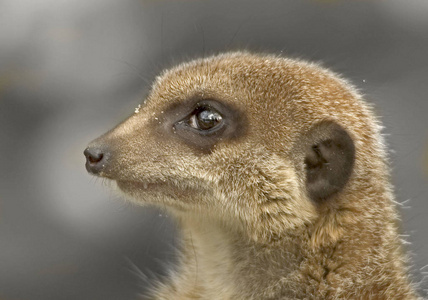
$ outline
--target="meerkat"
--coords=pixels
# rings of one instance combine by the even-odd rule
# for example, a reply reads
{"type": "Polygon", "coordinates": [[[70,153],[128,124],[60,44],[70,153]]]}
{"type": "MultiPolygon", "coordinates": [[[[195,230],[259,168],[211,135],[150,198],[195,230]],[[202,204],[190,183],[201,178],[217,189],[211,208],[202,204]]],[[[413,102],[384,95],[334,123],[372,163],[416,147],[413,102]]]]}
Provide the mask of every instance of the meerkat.
{"type": "Polygon", "coordinates": [[[87,159],[86,168],[92,174],[113,180],[121,191],[136,203],[154,205],[166,210],[173,216],[181,230],[180,260],[177,267],[165,281],[157,284],[148,299],[418,299],[415,286],[407,274],[406,259],[397,230],[397,216],[384,143],[380,133],[381,127],[371,108],[353,86],[336,74],[316,64],[272,55],[261,55],[244,52],[234,52],[191,61],[166,71],[157,78],[146,100],[131,117],[91,143],[84,153],[87,159]]]}

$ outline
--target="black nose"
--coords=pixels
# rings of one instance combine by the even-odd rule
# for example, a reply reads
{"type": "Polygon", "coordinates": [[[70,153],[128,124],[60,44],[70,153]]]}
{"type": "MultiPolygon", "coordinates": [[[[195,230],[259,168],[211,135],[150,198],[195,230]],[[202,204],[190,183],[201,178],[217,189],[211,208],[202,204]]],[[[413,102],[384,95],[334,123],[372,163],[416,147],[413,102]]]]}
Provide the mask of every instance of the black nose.
{"type": "Polygon", "coordinates": [[[84,150],[84,154],[86,157],[86,163],[85,165],[88,172],[94,174],[99,174],[101,170],[103,170],[105,166],[107,161],[108,155],[105,151],[100,148],[94,147],[89,147],[84,150]]]}

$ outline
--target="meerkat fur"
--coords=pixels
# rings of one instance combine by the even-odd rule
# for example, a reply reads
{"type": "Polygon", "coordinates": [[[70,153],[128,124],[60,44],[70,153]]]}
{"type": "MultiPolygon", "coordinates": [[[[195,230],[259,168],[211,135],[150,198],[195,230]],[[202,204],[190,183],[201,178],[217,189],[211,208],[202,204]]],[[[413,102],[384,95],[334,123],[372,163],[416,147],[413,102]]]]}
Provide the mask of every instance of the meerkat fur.
{"type": "Polygon", "coordinates": [[[371,107],[351,84],[336,74],[316,64],[272,55],[232,52],[184,63],[162,73],[156,80],[144,104],[128,119],[90,144],[87,150],[87,168],[93,174],[115,180],[119,189],[137,204],[151,204],[166,210],[173,216],[180,230],[181,242],[179,263],[166,280],[157,284],[147,299],[419,299],[414,285],[409,278],[406,258],[398,233],[398,219],[390,178],[384,142],[380,132],[382,128],[371,107]]]}

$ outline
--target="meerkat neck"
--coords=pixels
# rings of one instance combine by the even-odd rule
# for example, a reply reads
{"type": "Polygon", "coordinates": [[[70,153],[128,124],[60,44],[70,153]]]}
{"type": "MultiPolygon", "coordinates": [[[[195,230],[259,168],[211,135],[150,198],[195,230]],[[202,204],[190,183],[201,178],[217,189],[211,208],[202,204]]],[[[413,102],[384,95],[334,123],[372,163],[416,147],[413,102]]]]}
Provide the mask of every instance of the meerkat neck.
{"type": "MultiPolygon", "coordinates": [[[[413,299],[412,292],[400,262],[389,261],[388,257],[397,256],[393,248],[394,241],[387,242],[390,246],[387,252],[383,243],[367,245],[351,239],[346,239],[339,242],[314,248],[311,242],[311,228],[307,227],[298,228],[281,237],[281,239],[267,243],[252,240],[240,232],[210,218],[195,214],[177,214],[182,234],[182,250],[177,275],[171,285],[185,292],[183,299],[190,297],[216,299],[220,290],[223,299],[257,299],[281,296],[287,298],[303,298],[309,295],[318,299],[352,298],[358,295],[379,295],[378,299],[386,299],[399,292],[403,299],[413,299]],[[367,280],[368,275],[383,280],[381,285],[377,285],[375,280],[367,280]],[[399,278],[393,282],[385,282],[385,278],[399,278]],[[366,282],[371,282],[373,286],[367,286],[366,282]],[[399,276],[387,276],[394,273],[399,276]]],[[[364,231],[359,226],[359,235],[365,235],[364,231]]]]}
{"type": "MultiPolygon", "coordinates": [[[[234,228],[230,228],[222,222],[208,217],[194,214],[179,214],[177,218],[181,229],[182,251],[178,273],[173,284],[178,287],[188,286],[188,290],[192,290],[192,296],[201,297],[205,299],[217,299],[220,291],[223,299],[257,299],[278,296],[278,288],[283,289],[287,287],[291,290],[296,281],[299,265],[304,259],[304,255],[308,250],[303,250],[300,242],[296,241],[296,235],[300,235],[299,240],[303,239],[309,242],[309,235],[302,230],[300,234],[297,231],[280,241],[272,242],[268,244],[254,241],[242,232],[234,228]],[[257,288],[253,285],[257,281],[257,288]]],[[[190,296],[186,294],[184,298],[190,296]]]]}
{"type": "Polygon", "coordinates": [[[180,213],[174,211],[170,214],[174,215],[180,230],[179,260],[176,272],[171,278],[169,284],[163,285],[158,289],[156,299],[168,299],[168,296],[174,291],[176,299],[237,299],[235,286],[236,282],[236,261],[234,257],[235,248],[234,244],[237,238],[236,232],[228,231],[219,223],[192,213],[180,213]]]}

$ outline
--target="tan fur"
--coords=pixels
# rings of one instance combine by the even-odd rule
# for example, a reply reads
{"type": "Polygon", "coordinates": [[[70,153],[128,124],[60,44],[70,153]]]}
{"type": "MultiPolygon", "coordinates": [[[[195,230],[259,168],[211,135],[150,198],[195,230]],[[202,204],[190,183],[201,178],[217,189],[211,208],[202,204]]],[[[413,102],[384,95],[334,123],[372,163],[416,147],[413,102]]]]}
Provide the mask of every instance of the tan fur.
{"type": "Polygon", "coordinates": [[[380,126],[370,107],[350,84],[337,75],[314,64],[268,55],[258,55],[236,52],[193,61],[164,72],[156,81],[146,102],[133,116],[94,143],[107,145],[114,149],[109,166],[101,175],[116,180],[120,189],[138,204],[150,203],[166,209],[175,217],[182,231],[181,262],[166,282],[160,283],[149,298],[154,299],[417,299],[416,295],[406,273],[405,261],[397,231],[397,218],[380,126]],[[355,162],[351,176],[344,189],[323,204],[316,204],[309,198],[305,189],[305,168],[300,146],[302,136],[316,124],[329,119],[346,129],[355,144],[355,162]],[[165,130],[168,123],[164,116],[167,108],[193,97],[220,100],[236,107],[245,113],[247,128],[245,134],[236,139],[219,141],[209,153],[200,153],[165,130]]]}

